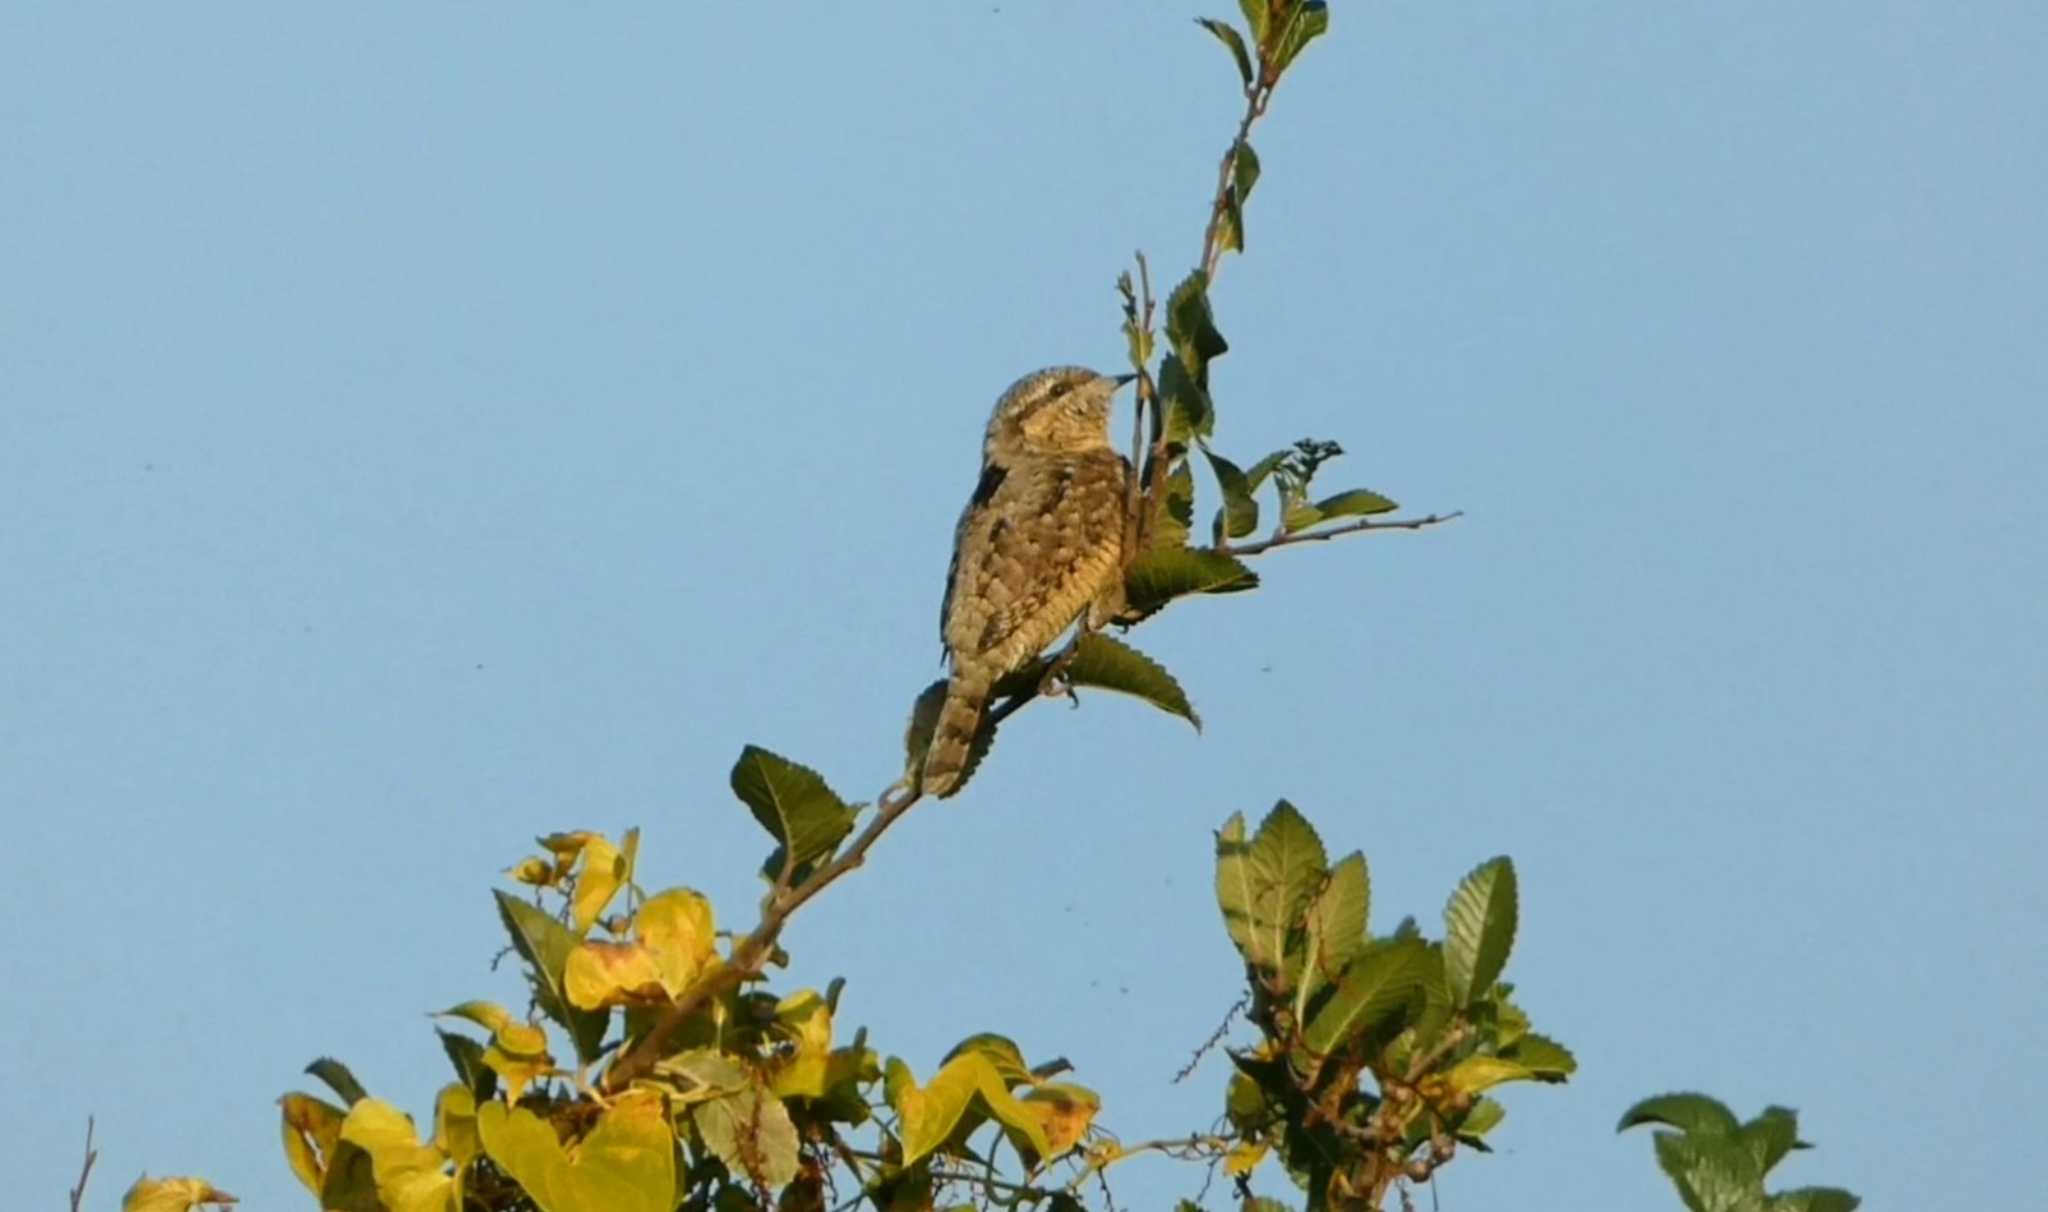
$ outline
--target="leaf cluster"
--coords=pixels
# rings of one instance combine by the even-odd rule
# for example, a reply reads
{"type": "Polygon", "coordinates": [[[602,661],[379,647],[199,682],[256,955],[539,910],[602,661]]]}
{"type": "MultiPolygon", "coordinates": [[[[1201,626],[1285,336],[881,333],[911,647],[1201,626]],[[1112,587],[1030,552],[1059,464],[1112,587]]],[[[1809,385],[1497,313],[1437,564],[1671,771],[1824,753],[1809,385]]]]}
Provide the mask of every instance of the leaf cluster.
{"type": "Polygon", "coordinates": [[[1375,937],[1368,929],[1371,883],[1365,857],[1355,851],[1331,864],[1317,832],[1296,808],[1282,800],[1249,835],[1241,814],[1225,822],[1216,839],[1216,892],[1226,930],[1242,959],[1249,988],[1247,1019],[1260,1035],[1254,1045],[1235,1049],[1225,1112],[1239,1139],[1229,1167],[1241,1179],[1272,1155],[1307,1196],[1307,1208],[1378,1208],[1395,1182],[1424,1180],[1463,1144],[1480,1149],[1506,1111],[1485,1092],[1514,1081],[1564,1082],[1576,1068],[1569,1050],[1532,1030],[1502,977],[1519,921],[1515,871],[1506,857],[1484,862],[1461,881],[1444,908],[1442,939],[1426,939],[1410,918],[1389,934],[1375,937]]]}
{"type": "Polygon", "coordinates": [[[1861,1200],[1844,1188],[1806,1187],[1767,1194],[1763,1186],[1770,1172],[1792,1152],[1813,1147],[1799,1138],[1796,1111],[1772,1105],[1748,1121],[1739,1121],[1726,1104],[1701,1093],[1661,1094],[1638,1102],[1622,1115],[1617,1132],[1644,1125],[1663,1125],[1653,1133],[1655,1156],[1689,1212],[1854,1212],[1861,1200]]]}

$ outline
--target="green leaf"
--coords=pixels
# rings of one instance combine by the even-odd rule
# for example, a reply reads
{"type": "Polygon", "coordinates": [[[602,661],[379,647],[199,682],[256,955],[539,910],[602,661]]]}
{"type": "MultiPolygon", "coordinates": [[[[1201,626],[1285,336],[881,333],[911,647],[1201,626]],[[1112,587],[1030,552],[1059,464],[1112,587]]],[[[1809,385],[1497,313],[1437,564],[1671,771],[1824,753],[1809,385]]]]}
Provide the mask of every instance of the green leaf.
{"type": "Polygon", "coordinates": [[[1159,384],[1159,391],[1165,412],[1165,436],[1170,447],[1184,447],[1214,431],[1214,405],[1205,389],[1190,374],[1178,354],[1169,354],[1162,362],[1159,384]]]}
{"type": "Polygon", "coordinates": [[[1811,1147],[1798,1139],[1796,1112],[1780,1106],[1770,1106],[1738,1129],[1738,1135],[1750,1150],[1757,1164],[1759,1174],[1768,1174],[1790,1151],[1811,1147]]]}
{"type": "Polygon", "coordinates": [[[1835,1188],[1809,1187],[1790,1190],[1773,1195],[1765,1203],[1769,1212],[1853,1212],[1860,1204],[1860,1198],[1845,1189],[1835,1188]]]}
{"type": "Polygon", "coordinates": [[[1245,473],[1249,490],[1256,491],[1287,459],[1294,452],[1290,449],[1284,449],[1269,454],[1252,465],[1245,473]]]}
{"type": "Polygon", "coordinates": [[[1749,1156],[1740,1143],[1726,1137],[1685,1135],[1661,1131],[1654,1138],[1657,1159],[1690,1212],[1763,1212],[1765,1198],[1760,1177],[1754,1171],[1749,1156]]]}
{"type": "Polygon", "coordinates": [[[1218,836],[1217,893],[1227,930],[1249,965],[1279,989],[1288,986],[1287,962],[1290,940],[1300,928],[1302,914],[1326,877],[1324,849],[1311,824],[1283,799],[1266,817],[1249,843],[1243,841],[1242,819],[1234,815],[1218,836]]]}
{"type": "Polygon", "coordinates": [[[799,1163],[797,1130],[784,1103],[754,1085],[695,1105],[690,1113],[704,1144],[734,1174],[771,1189],[786,1185],[796,1177],[799,1163]]]}
{"type": "Polygon", "coordinates": [[[1137,697],[1168,713],[1186,719],[1199,731],[1201,722],[1180,685],[1163,667],[1141,652],[1101,633],[1089,633],[1082,638],[1063,674],[1070,685],[1104,689],[1137,697]]]}
{"type": "Polygon", "coordinates": [[[1194,594],[1227,593],[1253,589],[1258,583],[1257,575],[1235,557],[1209,549],[1183,548],[1152,548],[1137,558],[1126,572],[1126,596],[1129,607],[1141,616],[1155,612],[1176,598],[1194,594]]]}
{"type": "Polygon", "coordinates": [[[1244,234],[1242,206],[1234,187],[1226,187],[1223,197],[1223,211],[1217,227],[1217,246],[1224,251],[1242,252],[1244,245],[1244,234]]]}
{"type": "Polygon", "coordinates": [[[1166,328],[1169,339],[1184,368],[1197,385],[1206,386],[1208,362],[1228,351],[1228,344],[1216,327],[1206,294],[1208,282],[1205,272],[1197,270],[1190,273],[1169,295],[1166,306],[1166,328]]]}
{"type": "Polygon", "coordinates": [[[1512,946],[1517,926],[1517,886],[1511,861],[1503,855],[1481,865],[1465,877],[1446,905],[1444,955],[1450,994],[1457,1007],[1470,1006],[1475,998],[1483,996],[1503,970],[1512,946]]]}
{"type": "Polygon", "coordinates": [[[1272,56],[1275,74],[1285,71],[1308,44],[1327,31],[1329,22],[1328,6],[1323,0],[1304,0],[1296,9],[1276,39],[1272,56]]]}
{"type": "Polygon", "coordinates": [[[1293,534],[1307,529],[1325,520],[1317,508],[1298,499],[1289,500],[1283,492],[1282,528],[1286,533],[1293,534]]]}
{"type": "Polygon", "coordinates": [[[472,1038],[437,1028],[436,1032],[460,1082],[470,1091],[479,1103],[490,1099],[496,1092],[498,1075],[484,1064],[484,1046],[472,1038]]]}
{"type": "Polygon", "coordinates": [[[1154,519],[1147,546],[1153,548],[1177,551],[1186,547],[1190,532],[1193,514],[1194,484],[1192,473],[1186,460],[1180,459],[1175,461],[1166,478],[1162,504],[1154,519]]]}
{"type": "Polygon", "coordinates": [[[1250,30],[1255,44],[1263,46],[1268,32],[1270,11],[1268,6],[1271,0],[1239,0],[1240,8],[1250,30]]]}
{"type": "Polygon", "coordinates": [[[1519,1037],[1514,1045],[1503,1050],[1501,1055],[1523,1067],[1536,1080],[1550,1082],[1562,1082],[1577,1070],[1576,1059],[1568,1049],[1555,1041],[1537,1033],[1525,1033],[1519,1037]]]}
{"type": "Polygon", "coordinates": [[[569,955],[579,942],[574,934],[540,908],[498,890],[494,895],[502,920],[515,949],[526,964],[536,1003],[545,1015],[568,1031],[580,1062],[586,1065],[597,1059],[610,1019],[608,1012],[578,1010],[567,999],[563,973],[569,955]]]}
{"type": "Polygon", "coordinates": [[[905,732],[906,775],[920,770],[926,756],[948,689],[948,680],[940,679],[928,685],[915,699],[905,732]]]}
{"type": "Polygon", "coordinates": [[[832,851],[852,828],[855,812],[841,800],[815,771],[754,745],[747,745],[734,765],[730,779],[732,789],[790,858],[792,868],[799,870],[832,851]]]}
{"type": "Polygon", "coordinates": [[[307,1066],[305,1072],[321,1080],[343,1100],[344,1106],[352,1106],[357,1102],[368,1097],[367,1091],[363,1088],[345,1064],[331,1057],[320,1057],[307,1066]]]}
{"type": "Polygon", "coordinates": [[[1224,503],[1217,516],[1215,541],[1220,545],[1225,538],[1241,538],[1253,532],[1258,524],[1259,510],[1246,474],[1229,460],[1205,449],[1204,453],[1217,479],[1224,503]]]}
{"type": "Polygon", "coordinates": [[[1307,1023],[1303,1039],[1310,1056],[1318,1062],[1404,1008],[1425,980],[1432,957],[1428,946],[1417,939],[1372,942],[1345,970],[1333,991],[1307,1023]]]}
{"type": "Polygon", "coordinates": [[[1739,1130],[1738,1120],[1726,1105],[1707,1095],[1690,1092],[1677,1092],[1643,1099],[1627,1110],[1618,1122],[1617,1133],[1646,1123],[1664,1124],[1690,1134],[1713,1136],[1734,1136],[1739,1130]]]}
{"type": "Polygon", "coordinates": [[[1481,1138],[1505,1119],[1505,1108],[1492,1098],[1479,1098],[1455,1127],[1455,1135],[1459,1141],[1486,1151],[1487,1149],[1481,1138]]]}
{"type": "Polygon", "coordinates": [[[1248,50],[1238,30],[1224,21],[1210,18],[1198,18],[1196,22],[1213,35],[1228,48],[1236,63],[1243,83],[1248,86],[1253,80],[1253,70],[1248,50]]]}
{"type": "Polygon", "coordinates": [[[1315,503],[1314,508],[1322,521],[1345,516],[1373,515],[1392,511],[1398,508],[1398,504],[1392,500],[1369,490],[1357,489],[1336,494],[1315,503]]]}
{"type": "Polygon", "coordinates": [[[1248,141],[1241,139],[1235,145],[1235,154],[1233,168],[1233,182],[1237,198],[1240,205],[1247,201],[1260,176],[1261,168],[1258,156],[1248,141]]]}
{"type": "Polygon", "coordinates": [[[1295,1002],[1295,1021],[1305,1021],[1312,1000],[1339,977],[1342,972],[1364,948],[1370,892],[1369,875],[1364,857],[1355,851],[1332,867],[1329,877],[1305,913],[1306,942],[1303,949],[1295,1002]]]}

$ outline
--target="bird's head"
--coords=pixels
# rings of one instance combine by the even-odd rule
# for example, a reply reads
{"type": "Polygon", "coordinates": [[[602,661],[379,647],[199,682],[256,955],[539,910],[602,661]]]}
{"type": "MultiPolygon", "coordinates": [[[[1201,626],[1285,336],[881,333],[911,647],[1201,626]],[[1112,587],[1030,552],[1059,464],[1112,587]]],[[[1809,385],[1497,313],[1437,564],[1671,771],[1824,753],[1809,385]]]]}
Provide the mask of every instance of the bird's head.
{"type": "Polygon", "coordinates": [[[1107,421],[1113,392],[1136,376],[1106,376],[1084,367],[1062,366],[1039,370],[1017,380],[1000,397],[991,416],[985,443],[985,452],[1069,453],[1108,448],[1107,421]]]}

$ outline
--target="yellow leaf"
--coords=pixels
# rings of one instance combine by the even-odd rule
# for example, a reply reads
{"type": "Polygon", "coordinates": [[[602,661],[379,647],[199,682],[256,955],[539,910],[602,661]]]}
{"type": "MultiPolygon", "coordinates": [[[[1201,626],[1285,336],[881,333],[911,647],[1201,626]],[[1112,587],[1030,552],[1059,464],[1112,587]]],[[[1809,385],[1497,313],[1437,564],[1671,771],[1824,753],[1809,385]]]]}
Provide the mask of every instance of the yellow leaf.
{"type": "Polygon", "coordinates": [[[647,900],[635,915],[634,936],[653,953],[659,966],[661,983],[671,996],[681,993],[715,962],[715,918],[709,901],[690,889],[670,889],[647,900]]]}
{"type": "Polygon", "coordinates": [[[506,869],[504,874],[512,880],[538,888],[552,888],[560,881],[561,874],[553,863],[538,857],[528,857],[513,867],[506,869]]]}
{"type": "Polygon", "coordinates": [[[775,1033],[795,1044],[794,1051],[777,1065],[771,1075],[771,1090],[778,1097],[799,1096],[809,1098],[822,1098],[827,1085],[833,1030],[830,1007],[816,991],[806,989],[783,999],[776,1008],[775,1033]]]}
{"type": "Polygon", "coordinates": [[[1535,1076],[1530,1069],[1516,1062],[1496,1057],[1474,1055],[1460,1062],[1445,1074],[1445,1082],[1452,1091],[1474,1094],[1504,1082],[1531,1079],[1535,1076]]]}
{"type": "Polygon", "coordinates": [[[1084,1087],[1066,1083],[1045,1083],[1028,1092],[1022,1102],[1038,1116],[1043,1128],[1048,1151],[1041,1156],[1048,1160],[1065,1154],[1081,1141],[1100,1108],[1100,1096],[1084,1087]]]}
{"type": "Polygon", "coordinates": [[[571,950],[564,967],[564,986],[569,1002],[580,1009],[591,1010],[638,1004],[662,1004],[672,999],[663,982],[661,962],[653,950],[641,942],[624,943],[586,940],[571,950]]]}
{"type": "Polygon", "coordinates": [[[479,1110],[477,1128],[486,1154],[521,1186],[542,1212],[670,1212],[675,1204],[674,1141],[659,1093],[635,1090],[618,1098],[582,1142],[565,1150],[552,1124],[526,1109],[491,1101],[479,1110]]]}
{"type": "Polygon", "coordinates": [[[466,1001],[439,1013],[436,1017],[452,1017],[466,1019],[494,1033],[517,1021],[510,1012],[499,1004],[483,1001],[466,1001]]]}
{"type": "Polygon", "coordinates": [[[345,1115],[343,1110],[311,1095],[294,1092],[280,1098],[283,1147],[294,1174],[316,1197],[321,1193],[345,1115]]]}
{"type": "Polygon", "coordinates": [[[1232,1177],[1242,1177],[1250,1174],[1266,1156],[1270,1147],[1268,1143],[1239,1142],[1230,1149],[1224,1161],[1225,1173],[1232,1177]]]}
{"type": "Polygon", "coordinates": [[[442,1089],[436,1099],[434,1144],[454,1161],[458,1167],[467,1165],[481,1149],[476,1130],[476,1105],[473,1093],[460,1083],[451,1083],[442,1089]]]}
{"type": "Polygon", "coordinates": [[[454,1177],[445,1171],[447,1156],[437,1147],[421,1144],[411,1118],[380,1099],[364,1098],[351,1107],[342,1129],[342,1139],[369,1154],[379,1200],[392,1212],[459,1212],[454,1177]]]}
{"type": "Polygon", "coordinates": [[[1041,1117],[1012,1095],[991,1060],[979,1050],[957,1054],[943,1066],[927,1087],[918,1088],[909,1080],[891,1094],[900,1118],[904,1153],[902,1165],[907,1167],[947,1142],[978,1100],[979,1109],[1014,1130],[1039,1158],[1051,1153],[1041,1117]]]}
{"type": "Polygon", "coordinates": [[[623,857],[609,840],[600,835],[590,835],[582,849],[582,864],[571,900],[573,928],[579,935],[589,930],[623,885],[627,874],[623,857]]]}
{"type": "Polygon", "coordinates": [[[187,1212],[201,1204],[229,1205],[237,1202],[236,1197],[214,1187],[208,1181],[194,1177],[178,1177],[151,1179],[144,1175],[127,1191],[123,1201],[123,1212],[187,1212]]]}

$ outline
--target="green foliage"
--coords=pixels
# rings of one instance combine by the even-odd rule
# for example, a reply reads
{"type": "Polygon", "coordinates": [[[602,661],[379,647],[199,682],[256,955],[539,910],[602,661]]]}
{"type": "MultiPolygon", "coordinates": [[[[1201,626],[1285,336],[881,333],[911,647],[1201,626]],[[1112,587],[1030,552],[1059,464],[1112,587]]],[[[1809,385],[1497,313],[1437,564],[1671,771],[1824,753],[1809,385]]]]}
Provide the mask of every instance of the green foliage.
{"type": "Polygon", "coordinates": [[[1259,577],[1238,559],[1223,552],[1192,548],[1154,548],[1143,553],[1132,563],[1126,574],[1126,596],[1130,611],[1138,618],[1149,616],[1176,598],[1198,594],[1234,593],[1257,587],[1259,577]]]}
{"type": "Polygon", "coordinates": [[[1853,1212],[1861,1200],[1844,1189],[1811,1187],[1767,1194],[1764,1186],[1771,1170],[1791,1152],[1812,1147],[1798,1138],[1796,1112],[1774,1105],[1744,1123],[1723,1103],[1700,1093],[1675,1093],[1646,1098],[1624,1112],[1616,1131],[1644,1125],[1662,1125],[1666,1128],[1652,1133],[1655,1156],[1689,1212],[1853,1212]]]}
{"type": "Polygon", "coordinates": [[[1396,1182],[1421,1178],[1453,1157],[1458,1143],[1476,1144],[1503,1119],[1504,1110],[1479,1092],[1512,1081],[1564,1081],[1577,1066],[1567,1049],[1529,1031],[1527,1020],[1499,981],[1515,932],[1514,872],[1505,857],[1481,865],[1452,893],[1443,943],[1430,942],[1408,927],[1378,938],[1369,934],[1370,878],[1364,857],[1354,853],[1329,866],[1320,838],[1298,810],[1282,800],[1249,837],[1242,816],[1232,816],[1216,834],[1216,888],[1225,930],[1243,960],[1250,989],[1248,1019],[1260,1032],[1255,1046],[1231,1049],[1236,1068],[1224,1105],[1249,1169],[1270,1152],[1308,1196],[1308,1208],[1378,1207],[1396,1182]]]}
{"type": "Polygon", "coordinates": [[[563,982],[565,964],[578,941],[563,923],[535,906],[498,890],[494,895],[502,922],[518,955],[525,964],[536,1005],[546,1017],[568,1030],[578,1058],[587,1063],[596,1058],[606,1028],[602,1017],[569,1004],[563,982]]]}
{"type": "Polygon", "coordinates": [[[762,748],[747,745],[733,767],[730,778],[731,788],[778,844],[766,867],[771,879],[786,863],[793,871],[802,871],[831,852],[852,828],[855,814],[814,771],[762,748]]]}

